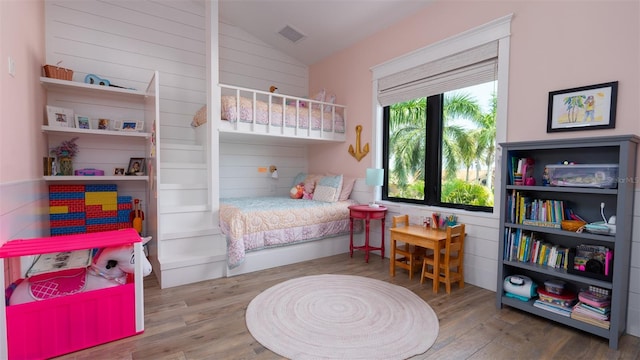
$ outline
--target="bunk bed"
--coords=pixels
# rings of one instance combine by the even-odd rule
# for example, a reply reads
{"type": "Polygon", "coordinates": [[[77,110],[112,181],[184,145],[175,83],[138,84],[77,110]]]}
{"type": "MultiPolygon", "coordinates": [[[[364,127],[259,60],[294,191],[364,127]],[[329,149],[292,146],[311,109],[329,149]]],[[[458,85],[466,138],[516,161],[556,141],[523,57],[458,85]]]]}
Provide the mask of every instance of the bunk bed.
{"type": "MultiPolygon", "coordinates": [[[[348,206],[358,203],[348,198],[356,179],[343,179],[343,190],[338,188],[335,201],[321,201],[304,199],[274,198],[220,198],[219,225],[227,243],[227,276],[231,276],[348,252],[350,227],[348,206]]],[[[220,85],[220,114],[211,114],[210,118],[217,123],[211,125],[219,132],[220,138],[250,140],[255,137],[270,137],[279,141],[293,141],[297,143],[346,142],[347,111],[346,106],[335,103],[335,96],[328,99],[316,96],[312,99],[279,94],[271,92],[228,85],[220,85]]],[[[200,144],[204,142],[207,117],[206,105],[194,116],[191,125],[195,128],[200,144]]],[[[354,231],[362,232],[362,225],[356,222],[354,231]]]]}
{"type": "MultiPolygon", "coordinates": [[[[303,98],[234,86],[221,84],[221,108],[220,121],[217,125],[221,134],[228,133],[235,133],[277,136],[300,139],[332,141],[342,142],[346,140],[346,106],[333,103],[332,98],[328,101],[303,98]]],[[[194,127],[198,127],[207,121],[205,106],[195,115],[191,124],[194,127]]]]}

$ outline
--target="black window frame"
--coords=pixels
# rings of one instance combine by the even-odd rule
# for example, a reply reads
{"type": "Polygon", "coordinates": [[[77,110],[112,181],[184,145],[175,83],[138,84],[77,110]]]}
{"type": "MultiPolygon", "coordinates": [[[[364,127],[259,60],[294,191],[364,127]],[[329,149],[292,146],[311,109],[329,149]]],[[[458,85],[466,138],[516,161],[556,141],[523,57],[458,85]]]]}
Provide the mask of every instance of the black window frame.
{"type": "Polygon", "coordinates": [[[444,100],[444,94],[438,94],[426,97],[426,125],[425,167],[424,172],[425,176],[424,195],[424,200],[389,197],[388,192],[389,160],[389,130],[390,106],[383,107],[383,144],[382,149],[383,153],[384,183],[382,187],[382,200],[393,202],[432,206],[445,208],[460,209],[469,211],[493,213],[493,207],[461,204],[447,203],[440,201],[441,197],[442,181],[440,176],[428,176],[428,174],[442,174],[442,162],[443,116],[442,112],[444,100]]]}

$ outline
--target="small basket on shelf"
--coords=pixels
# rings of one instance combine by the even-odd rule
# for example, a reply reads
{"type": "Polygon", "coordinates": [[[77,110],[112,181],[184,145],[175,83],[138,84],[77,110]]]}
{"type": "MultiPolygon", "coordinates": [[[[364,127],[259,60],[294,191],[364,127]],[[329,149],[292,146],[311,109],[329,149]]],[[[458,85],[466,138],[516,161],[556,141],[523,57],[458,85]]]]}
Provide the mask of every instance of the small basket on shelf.
{"type": "Polygon", "coordinates": [[[64,68],[57,66],[61,63],[54,65],[43,65],[44,72],[46,77],[58,79],[71,81],[73,76],[73,70],[64,68]]]}
{"type": "Polygon", "coordinates": [[[574,232],[578,231],[578,230],[586,224],[586,222],[577,220],[562,220],[561,224],[561,228],[564,230],[574,232]]]}

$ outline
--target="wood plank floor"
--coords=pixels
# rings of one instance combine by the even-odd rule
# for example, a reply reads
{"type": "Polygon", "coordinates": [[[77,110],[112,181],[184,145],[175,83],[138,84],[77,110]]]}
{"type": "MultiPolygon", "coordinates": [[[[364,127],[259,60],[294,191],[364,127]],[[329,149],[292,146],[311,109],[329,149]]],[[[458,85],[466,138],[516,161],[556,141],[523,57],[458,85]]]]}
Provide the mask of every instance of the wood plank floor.
{"type": "Polygon", "coordinates": [[[388,273],[389,260],[373,256],[367,265],[361,252],[356,252],[353,258],[343,254],[239,276],[208,281],[161,290],[153,274],[145,278],[145,332],[140,335],[120,340],[63,356],[58,359],[282,359],[255,341],[246,328],[244,315],[247,304],[260,292],[282,281],[302,276],[327,273],[365,276],[407,287],[429,303],[439,317],[440,331],[434,346],[426,352],[411,359],[640,359],[640,338],[624,334],[617,351],[609,350],[607,340],[509,308],[495,309],[495,293],[467,284],[463,289],[453,288],[451,295],[447,295],[442,288],[437,295],[432,292],[430,281],[421,286],[417,277],[410,281],[405,270],[398,270],[394,279],[388,273]]]}

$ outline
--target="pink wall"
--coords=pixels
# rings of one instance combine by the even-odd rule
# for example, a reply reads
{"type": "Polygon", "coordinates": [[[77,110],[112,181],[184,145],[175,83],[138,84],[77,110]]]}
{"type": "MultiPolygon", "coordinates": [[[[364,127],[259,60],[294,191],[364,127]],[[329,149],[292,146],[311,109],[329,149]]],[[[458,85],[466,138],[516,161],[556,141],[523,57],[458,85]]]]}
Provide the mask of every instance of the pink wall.
{"type": "Polygon", "coordinates": [[[349,121],[346,143],[338,145],[316,145],[310,152],[310,171],[317,172],[328,171],[364,177],[365,169],[371,165],[371,154],[358,162],[347,153],[349,145],[355,143],[355,124],[363,124],[363,143],[372,142],[372,82],[371,67],[509,14],[514,13],[512,23],[507,141],[516,141],[574,137],[640,134],[639,108],[640,50],[640,6],[638,1],[577,2],[571,1],[517,2],[473,0],[461,2],[445,1],[436,2],[424,10],[377,34],[310,67],[310,93],[323,87],[337,94],[337,102],[348,105],[349,121]],[[616,129],[546,134],[548,93],[552,91],[619,80],[616,129]]]}
{"type": "Polygon", "coordinates": [[[0,122],[2,130],[0,132],[0,184],[11,182],[31,180],[41,178],[43,173],[42,164],[42,157],[46,155],[45,140],[40,129],[44,118],[45,94],[39,82],[45,55],[44,26],[44,0],[2,0],[0,4],[0,122]],[[8,72],[8,57],[13,58],[17,67],[15,77],[11,77],[8,72]]]}

